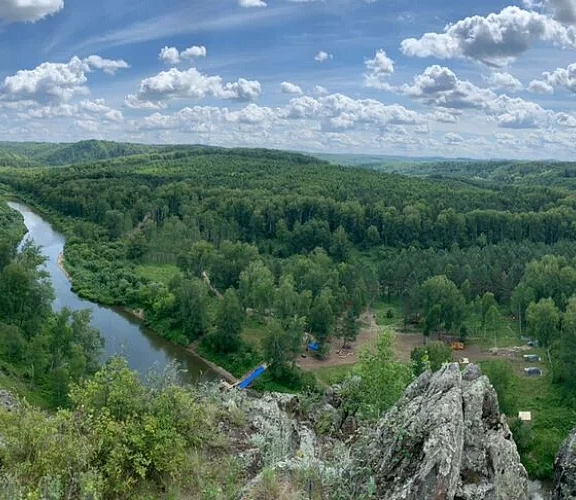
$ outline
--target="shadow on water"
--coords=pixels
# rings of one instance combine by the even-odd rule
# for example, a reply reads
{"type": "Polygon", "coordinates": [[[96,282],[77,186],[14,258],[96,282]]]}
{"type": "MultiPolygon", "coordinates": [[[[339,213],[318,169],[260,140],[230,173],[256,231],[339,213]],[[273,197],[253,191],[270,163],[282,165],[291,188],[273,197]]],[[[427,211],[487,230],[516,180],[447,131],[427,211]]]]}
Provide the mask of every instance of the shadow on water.
{"type": "Polygon", "coordinates": [[[161,370],[176,361],[184,371],[185,380],[191,382],[205,379],[210,380],[216,378],[215,373],[201,360],[181,347],[167,341],[145,326],[142,321],[117,308],[108,308],[82,299],[71,290],[69,281],[58,266],[58,257],[64,251],[65,237],[53,229],[51,225],[26,205],[15,202],[8,202],[10,207],[22,214],[28,233],[23,242],[30,240],[42,248],[42,253],[47,259],[45,266],[50,275],[55,293],[54,309],[59,310],[66,307],[72,310],[89,309],[92,314],[92,325],[99,330],[105,341],[104,359],[114,355],[123,355],[127,360],[130,367],[144,376],[152,370],[156,371],[161,370]]]}

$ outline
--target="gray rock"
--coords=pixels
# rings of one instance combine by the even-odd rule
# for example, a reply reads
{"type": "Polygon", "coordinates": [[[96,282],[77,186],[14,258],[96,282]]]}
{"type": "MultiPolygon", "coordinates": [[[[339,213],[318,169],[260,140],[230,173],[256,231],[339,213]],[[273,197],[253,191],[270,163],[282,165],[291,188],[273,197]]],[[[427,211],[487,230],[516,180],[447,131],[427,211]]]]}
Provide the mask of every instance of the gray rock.
{"type": "Polygon", "coordinates": [[[554,486],[552,496],[553,500],[576,500],[576,429],[574,429],[562,446],[555,460],[555,473],[554,486]]]}
{"type": "Polygon", "coordinates": [[[0,407],[6,410],[11,412],[15,410],[18,406],[18,402],[16,398],[9,392],[5,390],[0,390],[0,407]]]}
{"type": "Polygon", "coordinates": [[[496,394],[488,379],[482,375],[479,367],[471,366],[462,374],[457,363],[447,365],[435,374],[425,373],[412,384],[398,403],[381,420],[370,448],[370,464],[373,471],[379,498],[390,500],[450,499],[467,500],[528,500],[527,475],[521,463],[515,444],[505,419],[500,413],[496,394]]]}

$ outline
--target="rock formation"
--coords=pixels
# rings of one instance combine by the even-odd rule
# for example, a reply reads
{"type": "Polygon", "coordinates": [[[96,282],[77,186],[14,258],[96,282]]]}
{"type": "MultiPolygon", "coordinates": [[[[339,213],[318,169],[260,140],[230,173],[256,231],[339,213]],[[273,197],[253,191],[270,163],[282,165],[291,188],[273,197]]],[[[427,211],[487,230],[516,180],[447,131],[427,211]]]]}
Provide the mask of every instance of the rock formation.
{"type": "Polygon", "coordinates": [[[576,500],[576,429],[574,429],[562,446],[556,458],[555,465],[555,470],[554,489],[552,495],[552,500],[576,500]]]}
{"type": "Polygon", "coordinates": [[[465,500],[523,500],[528,498],[527,477],[505,418],[500,412],[495,390],[477,366],[469,366],[462,374],[458,364],[449,364],[434,374],[428,372],[419,377],[406,391],[403,397],[383,418],[378,426],[370,447],[369,464],[373,471],[378,497],[390,500],[450,499],[465,500]]]}

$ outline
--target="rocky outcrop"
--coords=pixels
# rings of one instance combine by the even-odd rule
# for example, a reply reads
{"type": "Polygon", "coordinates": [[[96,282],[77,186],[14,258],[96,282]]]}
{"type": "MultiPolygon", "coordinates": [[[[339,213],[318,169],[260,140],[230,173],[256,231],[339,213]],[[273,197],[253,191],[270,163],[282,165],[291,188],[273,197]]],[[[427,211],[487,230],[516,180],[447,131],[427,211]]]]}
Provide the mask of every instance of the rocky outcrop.
{"type": "Polygon", "coordinates": [[[13,395],[13,394],[5,390],[0,390],[0,407],[10,412],[16,409],[18,404],[17,400],[13,395]]]}
{"type": "Polygon", "coordinates": [[[505,418],[500,413],[496,394],[487,377],[483,376],[477,366],[469,366],[462,374],[458,364],[449,364],[434,374],[428,372],[419,377],[406,391],[403,397],[383,418],[379,424],[369,449],[369,466],[373,471],[378,497],[390,500],[450,499],[465,500],[523,500],[528,498],[527,477],[505,418]]]}
{"type": "Polygon", "coordinates": [[[555,471],[554,488],[552,496],[552,500],[576,500],[576,429],[574,429],[562,446],[556,458],[555,465],[555,471]]]}

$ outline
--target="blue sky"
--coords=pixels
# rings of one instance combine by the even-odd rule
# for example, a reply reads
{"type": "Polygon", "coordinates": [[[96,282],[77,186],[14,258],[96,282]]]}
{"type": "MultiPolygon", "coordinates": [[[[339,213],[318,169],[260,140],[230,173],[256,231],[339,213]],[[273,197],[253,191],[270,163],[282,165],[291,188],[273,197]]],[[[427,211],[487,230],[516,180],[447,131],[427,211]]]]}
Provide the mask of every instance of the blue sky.
{"type": "Polygon", "coordinates": [[[0,140],[73,141],[90,138],[159,143],[203,143],[228,146],[256,146],[326,152],[446,156],[574,159],[576,139],[576,0],[520,0],[517,4],[506,2],[359,0],[123,0],[0,0],[0,140]]]}

